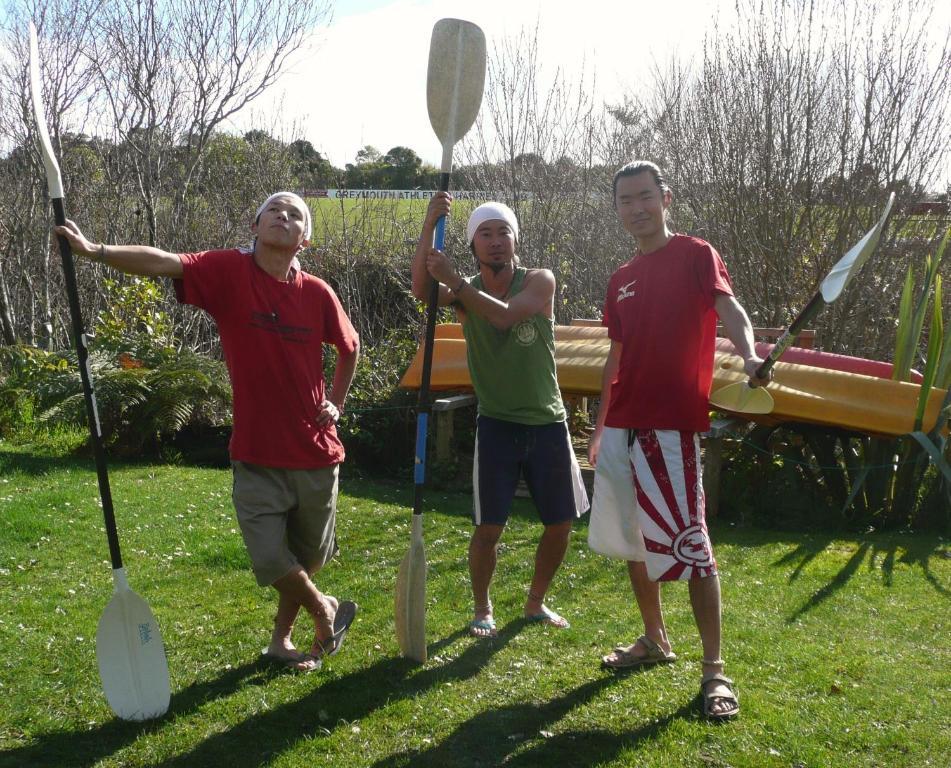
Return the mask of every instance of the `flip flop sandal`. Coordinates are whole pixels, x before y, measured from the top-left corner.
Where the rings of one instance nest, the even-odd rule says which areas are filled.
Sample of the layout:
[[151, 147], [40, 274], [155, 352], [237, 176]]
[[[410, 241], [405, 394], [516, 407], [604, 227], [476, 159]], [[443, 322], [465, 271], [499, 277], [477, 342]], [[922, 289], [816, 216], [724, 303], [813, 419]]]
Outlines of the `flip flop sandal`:
[[629, 669], [663, 663], [673, 663], [677, 657], [672, 651], [668, 653], [658, 644], [646, 635], [642, 635], [635, 641], [634, 645], [640, 644], [648, 651], [643, 655], [634, 654], [626, 648], [619, 646], [613, 650], [614, 658], [609, 655], [602, 657], [602, 666], [613, 669]]
[[305, 670], [300, 670], [296, 665], [306, 661], [306, 654], [300, 653], [299, 652], [293, 655], [287, 655], [277, 654], [264, 649], [261, 654], [261, 660], [269, 664], [296, 671], [307, 671]]
[[497, 636], [497, 630], [494, 618], [489, 617], [481, 619], [474, 619], [470, 621], [468, 626], [470, 636], [482, 639], [492, 638]]
[[336, 655], [341, 649], [346, 636], [358, 610], [357, 604], [352, 601], [342, 601], [338, 605], [334, 620], [334, 631], [331, 637], [323, 641], [315, 638], [315, 642], [320, 648], [319, 654], [313, 654], [309, 653], [303, 654], [303, 661], [311, 660], [320, 663], [324, 657]]
[[[737, 716], [739, 712], [739, 704], [734, 681], [720, 673], [716, 673], [702, 679], [700, 687], [700, 694], [702, 698], [704, 716], [711, 720], [721, 722]], [[710, 684], [715, 682], [725, 686], [731, 691], [729, 695], [718, 695], [708, 694], [707, 689]], [[721, 702], [732, 704], [732, 709], [724, 711], [713, 711], [713, 706]]]
[[566, 619], [555, 612], [549, 609], [538, 613], [531, 615], [525, 617], [528, 622], [541, 624], [559, 629], [566, 629], [570, 628], [570, 624]]

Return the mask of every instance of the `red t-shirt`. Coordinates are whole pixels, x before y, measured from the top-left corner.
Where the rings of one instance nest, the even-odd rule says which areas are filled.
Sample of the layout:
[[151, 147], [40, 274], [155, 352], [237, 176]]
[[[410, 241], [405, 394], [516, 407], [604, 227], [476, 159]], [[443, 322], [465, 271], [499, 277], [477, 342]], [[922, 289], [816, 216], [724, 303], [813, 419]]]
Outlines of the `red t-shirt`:
[[182, 254], [183, 278], [174, 281], [178, 300], [204, 309], [216, 320], [233, 390], [233, 428], [230, 446], [231, 459], [266, 466], [294, 469], [308, 469], [338, 464], [346, 454], [333, 425], [318, 427], [316, 421], [319, 405], [325, 397], [322, 343], [331, 343], [344, 353], [351, 353], [358, 347], [358, 337], [333, 290], [322, 280], [297, 269], [289, 282], [280, 282], [257, 266], [251, 253], [234, 249]]
[[612, 341], [622, 342], [618, 372], [612, 388], [605, 426], [628, 429], [669, 429], [698, 432], [709, 429], [708, 401], [712, 380], [717, 318], [714, 306], [716, 294], [734, 295], [725, 264], [715, 249], [703, 240], [682, 235], [675, 235], [664, 247], [648, 254], [638, 254], [614, 273], [610, 279], [604, 309], [603, 322]]

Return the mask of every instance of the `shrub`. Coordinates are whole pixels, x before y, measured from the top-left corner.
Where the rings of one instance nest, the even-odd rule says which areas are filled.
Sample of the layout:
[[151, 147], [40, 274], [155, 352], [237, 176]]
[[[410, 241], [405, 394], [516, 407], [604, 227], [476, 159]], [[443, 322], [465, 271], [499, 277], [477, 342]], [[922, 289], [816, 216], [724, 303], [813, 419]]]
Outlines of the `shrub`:
[[[378, 474], [400, 474], [411, 470], [415, 447], [416, 393], [398, 389], [400, 377], [409, 364], [418, 346], [418, 342], [412, 332], [403, 327], [386, 332], [380, 342], [362, 349], [340, 430], [348, 455], [348, 460]], [[331, 376], [336, 357], [330, 353], [326, 358], [326, 375]]]

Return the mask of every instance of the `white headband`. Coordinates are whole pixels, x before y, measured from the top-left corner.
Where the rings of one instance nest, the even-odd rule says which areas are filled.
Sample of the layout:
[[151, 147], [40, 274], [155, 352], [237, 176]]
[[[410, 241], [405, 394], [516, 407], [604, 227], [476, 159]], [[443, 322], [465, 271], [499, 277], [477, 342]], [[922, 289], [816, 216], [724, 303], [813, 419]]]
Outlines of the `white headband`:
[[467, 242], [471, 245], [477, 230], [480, 225], [487, 221], [494, 220], [501, 220], [508, 224], [517, 240], [519, 235], [518, 223], [514, 212], [507, 205], [497, 202], [487, 202], [474, 209], [469, 217], [466, 230]]
[[299, 196], [293, 192], [285, 191], [281, 191], [273, 194], [267, 198], [257, 211], [255, 221], [259, 219], [262, 214], [272, 201], [279, 197], [284, 197], [289, 198], [301, 206], [304, 212], [304, 239], [309, 242], [312, 232], [312, 226], [310, 209], [306, 202]]

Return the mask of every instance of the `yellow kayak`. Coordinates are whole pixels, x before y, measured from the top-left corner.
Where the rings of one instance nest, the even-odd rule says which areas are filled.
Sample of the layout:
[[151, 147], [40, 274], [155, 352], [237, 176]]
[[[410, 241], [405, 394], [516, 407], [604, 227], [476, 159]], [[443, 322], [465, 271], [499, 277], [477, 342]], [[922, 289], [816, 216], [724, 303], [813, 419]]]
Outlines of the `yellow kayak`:
[[[896, 436], [913, 431], [920, 386], [916, 384], [780, 361], [774, 366], [774, 381], [769, 388], [775, 402], [774, 410], [767, 418], [757, 417], [758, 421], [780, 422], [795, 421], [840, 427], [870, 434]], [[602, 371], [610, 345], [604, 327], [555, 326], [556, 363], [560, 388], [565, 395], [596, 396], [600, 394]], [[431, 386], [433, 390], [467, 389], [471, 386], [461, 325], [452, 323], [437, 326], [434, 350]], [[744, 379], [741, 358], [719, 348], [715, 355], [713, 390]], [[935, 425], [946, 390], [932, 389], [924, 419], [924, 431], [928, 431]], [[417, 390], [421, 379], [422, 351], [420, 347], [399, 386]]]

